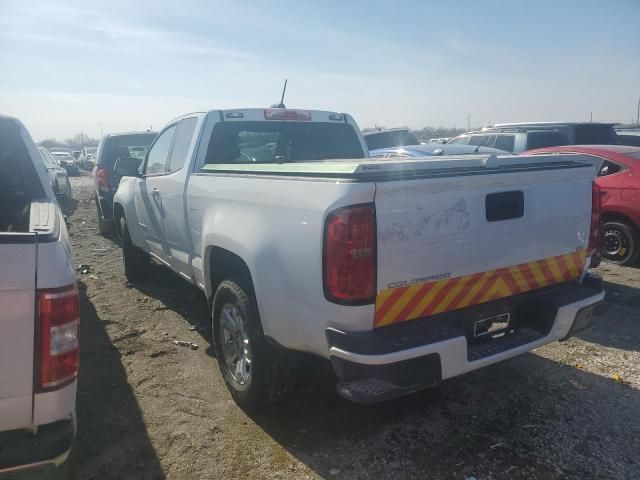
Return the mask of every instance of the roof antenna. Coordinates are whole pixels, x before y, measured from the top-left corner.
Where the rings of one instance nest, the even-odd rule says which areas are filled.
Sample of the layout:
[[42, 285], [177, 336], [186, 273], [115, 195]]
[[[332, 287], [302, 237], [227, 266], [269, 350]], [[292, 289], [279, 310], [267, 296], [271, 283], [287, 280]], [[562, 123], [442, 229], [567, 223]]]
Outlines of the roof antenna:
[[271, 105], [271, 108], [286, 108], [284, 103], [283, 103], [285, 95], [287, 84], [287, 79], [285, 79], [280, 103], [278, 104]]

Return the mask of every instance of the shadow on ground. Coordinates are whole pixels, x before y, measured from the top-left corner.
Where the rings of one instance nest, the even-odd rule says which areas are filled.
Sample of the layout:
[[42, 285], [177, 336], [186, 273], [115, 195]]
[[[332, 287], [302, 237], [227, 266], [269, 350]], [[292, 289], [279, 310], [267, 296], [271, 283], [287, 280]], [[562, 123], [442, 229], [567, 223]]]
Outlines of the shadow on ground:
[[578, 334], [579, 339], [609, 347], [635, 351], [640, 350], [640, 289], [609, 282], [604, 282], [604, 287], [606, 294], [605, 302], [596, 309], [594, 317], [595, 323], [593, 328]]
[[[77, 399], [78, 430], [71, 454], [67, 462], [58, 469], [50, 468], [28, 472], [8, 477], [0, 477], [4, 480], [57, 480], [138, 479], [155, 480], [164, 478], [159, 461], [147, 435], [141, 411], [131, 388], [119, 352], [111, 342], [104, 328], [104, 323], [87, 297], [85, 284], [79, 281], [81, 316], [81, 347]], [[136, 458], [135, 463], [126, 460]]]
[[633, 472], [640, 474], [640, 426], [634, 419], [640, 418], [640, 392], [625, 385], [531, 354], [526, 355], [446, 382], [441, 387], [373, 406], [356, 405], [338, 397], [328, 376], [319, 386], [302, 388], [289, 400], [252, 416], [255, 422], [294, 456], [321, 475], [337, 478], [413, 478], [413, 474], [428, 474], [433, 478], [457, 478], [493, 474], [494, 478], [549, 478], [564, 477], [585, 478], [614, 476], [625, 478]]
[[[164, 478], [159, 461], [148, 437], [141, 412], [131, 387], [128, 383], [125, 368], [122, 363], [120, 353], [112, 343], [105, 330], [103, 321], [86, 295], [86, 286], [80, 281], [81, 307], [81, 365], [78, 388], [78, 429], [77, 438], [69, 461], [70, 479], [122, 479], [126, 478], [155, 479]], [[121, 460], [136, 458], [134, 463]], [[106, 445], [111, 447], [98, 450]]]

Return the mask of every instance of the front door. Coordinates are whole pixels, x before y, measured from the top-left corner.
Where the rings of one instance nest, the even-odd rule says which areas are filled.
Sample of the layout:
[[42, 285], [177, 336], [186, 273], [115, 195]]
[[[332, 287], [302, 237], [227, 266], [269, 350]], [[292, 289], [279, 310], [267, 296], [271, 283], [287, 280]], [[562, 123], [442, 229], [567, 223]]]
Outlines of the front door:
[[176, 129], [175, 124], [162, 131], [149, 150], [143, 170], [143, 175], [138, 181], [134, 196], [134, 201], [139, 225], [149, 251], [166, 261], [169, 255], [165, 240], [163, 223], [165, 212], [163, 205], [162, 187], [167, 171], [168, 156]]

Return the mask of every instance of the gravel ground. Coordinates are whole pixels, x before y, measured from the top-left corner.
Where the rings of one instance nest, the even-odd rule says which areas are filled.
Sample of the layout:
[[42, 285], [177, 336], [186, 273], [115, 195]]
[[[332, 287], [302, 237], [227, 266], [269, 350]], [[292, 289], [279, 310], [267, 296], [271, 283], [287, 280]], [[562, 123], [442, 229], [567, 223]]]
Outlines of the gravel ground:
[[[597, 270], [606, 278], [607, 300], [597, 313], [598, 326], [566, 342], [549, 345], [522, 356], [449, 381], [441, 387], [366, 408], [343, 400], [335, 393], [334, 382], [324, 362], [307, 358], [300, 385], [292, 398], [258, 414], [247, 415], [233, 403], [220, 376], [207, 339], [189, 327], [209, 319], [203, 294], [164, 268], [155, 266], [151, 281], [130, 289], [125, 286], [120, 252], [115, 242], [96, 233], [95, 213], [89, 176], [71, 179], [77, 201], [69, 224], [76, 262], [92, 265], [89, 273], [79, 275], [81, 291], [82, 345], [78, 397], [79, 434], [71, 456], [64, 468], [19, 477], [23, 479], [213, 479], [278, 478], [393, 479], [640, 478], [640, 270], [604, 264]], [[195, 350], [174, 345], [173, 340], [194, 341], [200, 346]]]

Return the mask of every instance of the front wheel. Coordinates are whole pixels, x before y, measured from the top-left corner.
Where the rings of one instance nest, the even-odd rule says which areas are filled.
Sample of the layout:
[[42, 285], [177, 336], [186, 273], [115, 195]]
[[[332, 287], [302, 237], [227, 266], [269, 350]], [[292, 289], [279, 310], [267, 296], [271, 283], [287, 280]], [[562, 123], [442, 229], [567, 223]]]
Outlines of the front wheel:
[[212, 311], [212, 328], [219, 367], [227, 387], [236, 403], [242, 408], [248, 410], [255, 410], [283, 399], [291, 393], [295, 386], [297, 369], [295, 364], [294, 353], [267, 341], [262, 330], [256, 301], [249, 281], [243, 278], [237, 278], [223, 281], [216, 291]]
[[126, 219], [123, 216], [119, 218], [120, 223], [121, 241], [125, 275], [128, 281], [134, 283], [144, 280], [147, 276], [150, 263], [150, 258], [147, 253], [132, 243], [128, 230]]
[[605, 223], [602, 244], [602, 256], [606, 259], [614, 263], [625, 266], [634, 264], [638, 258], [640, 251], [638, 247], [638, 235], [637, 231], [634, 227], [623, 222], [615, 221], [610, 221]]

